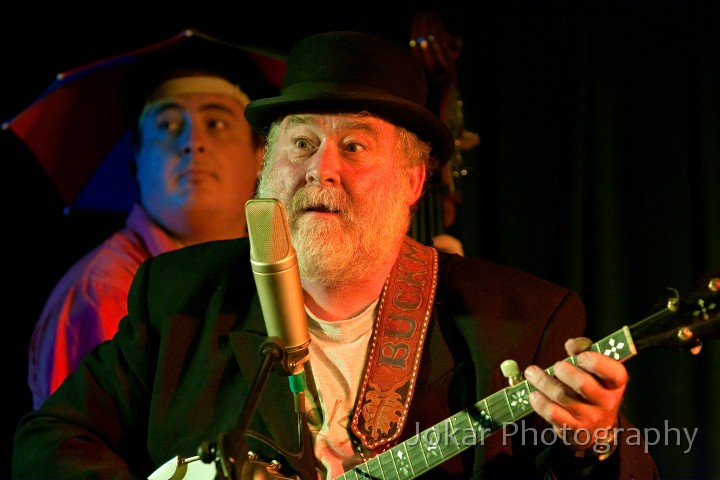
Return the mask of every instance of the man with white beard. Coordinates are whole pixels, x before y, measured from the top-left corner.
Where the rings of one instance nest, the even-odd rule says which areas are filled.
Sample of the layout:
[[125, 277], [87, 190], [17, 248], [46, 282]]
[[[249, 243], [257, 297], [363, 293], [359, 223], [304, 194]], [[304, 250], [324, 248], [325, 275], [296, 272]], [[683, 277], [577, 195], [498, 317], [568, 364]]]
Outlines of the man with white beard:
[[[244, 114], [251, 125], [268, 142], [257, 196], [278, 199], [285, 207], [292, 241], [297, 253], [310, 341], [307, 391], [290, 392], [282, 375], [268, 375], [254, 414], [238, 433], [239, 418], [261, 368], [260, 349], [268, 338], [249, 263], [249, 244], [245, 239], [214, 242], [187, 248], [147, 261], [138, 272], [129, 299], [129, 312], [113, 340], [97, 348], [39, 411], [28, 414], [17, 429], [13, 465], [16, 478], [74, 475], [98, 478], [146, 476], [174, 457], [191, 458], [200, 446], [218, 440], [220, 448], [201, 448], [202, 456], [219, 467], [218, 476], [248, 477], [266, 461], [275, 475], [302, 472], [303, 478], [578, 478], [655, 478], [658, 474], [641, 441], [630, 441], [633, 427], [619, 411], [629, 374], [619, 361], [588, 349], [583, 305], [575, 293], [514, 269], [435, 250], [407, 237], [413, 207], [422, 194], [427, 176], [452, 153], [452, 137], [446, 126], [425, 107], [426, 84], [422, 70], [406, 49], [380, 37], [354, 32], [329, 32], [308, 36], [291, 51], [281, 96], [251, 101]], [[525, 381], [511, 387], [500, 402], [488, 400], [505, 387], [499, 366], [509, 357], [524, 367]], [[493, 434], [507, 422], [518, 427], [519, 435]], [[575, 364], [562, 361], [567, 354], [578, 354]], [[236, 442], [222, 443], [227, 431]], [[554, 376], [541, 369], [553, 365]]]

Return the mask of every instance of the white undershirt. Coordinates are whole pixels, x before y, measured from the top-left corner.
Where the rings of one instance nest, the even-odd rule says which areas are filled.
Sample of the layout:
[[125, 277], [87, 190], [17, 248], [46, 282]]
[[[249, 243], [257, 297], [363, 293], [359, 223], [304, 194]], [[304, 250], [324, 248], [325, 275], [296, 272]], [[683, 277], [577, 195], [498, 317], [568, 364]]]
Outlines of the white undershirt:
[[361, 463], [361, 457], [354, 451], [350, 438], [349, 429], [356, 398], [366, 361], [378, 301], [377, 300], [363, 312], [354, 318], [338, 321], [323, 321], [312, 315], [306, 308], [311, 342], [309, 347], [311, 368], [319, 395], [319, 403], [313, 408], [314, 401], [308, 393], [310, 412], [308, 416], [320, 478], [327, 479], [335, 479], [351, 468]]

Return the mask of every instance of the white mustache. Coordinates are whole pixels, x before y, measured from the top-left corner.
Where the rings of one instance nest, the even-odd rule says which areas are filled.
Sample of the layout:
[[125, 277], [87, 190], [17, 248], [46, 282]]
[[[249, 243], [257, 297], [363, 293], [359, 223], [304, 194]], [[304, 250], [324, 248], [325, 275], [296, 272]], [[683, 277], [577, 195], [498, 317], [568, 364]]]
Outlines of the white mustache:
[[339, 213], [346, 217], [352, 217], [352, 206], [347, 194], [339, 190], [330, 188], [325, 188], [317, 186], [304, 186], [297, 191], [293, 197], [290, 209], [292, 213], [297, 213], [307, 210], [315, 210]]

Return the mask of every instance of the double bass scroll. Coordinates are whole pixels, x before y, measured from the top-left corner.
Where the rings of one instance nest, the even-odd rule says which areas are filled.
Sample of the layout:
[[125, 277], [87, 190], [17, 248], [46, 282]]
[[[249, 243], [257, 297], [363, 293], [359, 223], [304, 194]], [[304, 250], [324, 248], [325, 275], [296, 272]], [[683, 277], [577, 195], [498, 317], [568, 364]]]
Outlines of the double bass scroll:
[[481, 142], [478, 134], [465, 129], [462, 109], [463, 105], [458, 86], [456, 64], [462, 49], [462, 37], [450, 35], [438, 13], [431, 11], [420, 11], [415, 14], [412, 21], [409, 44], [412, 52], [421, 63], [428, 79], [429, 92], [427, 106], [444, 121], [451, 131], [455, 140], [455, 153], [447, 163], [440, 167], [438, 174], [433, 176], [428, 183], [428, 188], [418, 203], [417, 209], [413, 218], [411, 235], [423, 244], [432, 245], [435, 238], [446, 233], [456, 220], [458, 207], [461, 202], [459, 180], [469, 173], [463, 162], [462, 152], [472, 149]]

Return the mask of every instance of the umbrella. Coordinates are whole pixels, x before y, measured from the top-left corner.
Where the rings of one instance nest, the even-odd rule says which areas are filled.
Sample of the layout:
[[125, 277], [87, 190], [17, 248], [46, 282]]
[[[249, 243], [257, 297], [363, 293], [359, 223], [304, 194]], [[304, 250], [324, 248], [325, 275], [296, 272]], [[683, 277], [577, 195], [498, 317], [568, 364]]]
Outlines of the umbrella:
[[237, 79], [241, 87], [251, 98], [276, 95], [282, 82], [286, 65], [283, 56], [270, 50], [234, 45], [194, 29], [189, 29], [163, 41], [58, 74], [55, 81], [28, 107], [3, 125], [3, 129], [10, 130], [28, 146], [49, 177], [67, 207], [128, 212], [138, 193], [130, 168], [133, 155], [132, 133], [142, 101], [159, 76], [166, 72], [168, 67], [209, 68]]

